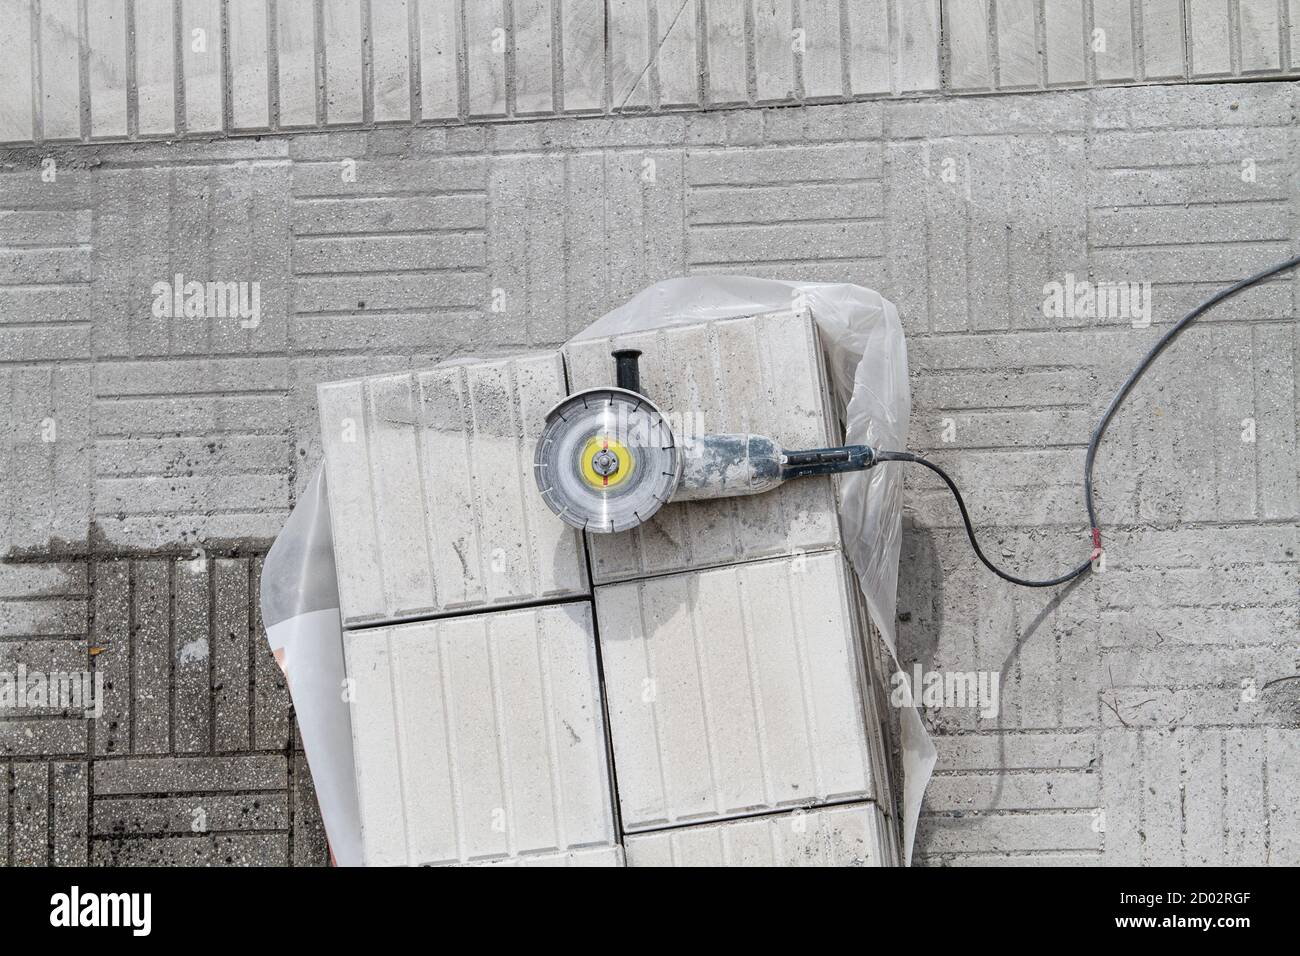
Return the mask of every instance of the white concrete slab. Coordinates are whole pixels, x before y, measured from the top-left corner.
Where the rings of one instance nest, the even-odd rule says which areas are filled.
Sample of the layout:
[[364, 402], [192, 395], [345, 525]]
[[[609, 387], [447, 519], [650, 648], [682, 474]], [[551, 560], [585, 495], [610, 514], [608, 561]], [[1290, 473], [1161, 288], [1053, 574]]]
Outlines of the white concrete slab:
[[231, 119], [234, 127], [239, 129], [264, 128], [270, 125], [269, 74], [269, 26], [266, 5], [256, 0], [229, 0], [227, 7], [230, 67], [228, 94], [231, 102]]
[[312, 125], [317, 122], [317, 66], [315, 7], [313, 0], [280, 0], [277, 6], [279, 121], [281, 127]]
[[427, 119], [455, 117], [459, 111], [459, 84], [457, 63], [458, 21], [458, 6], [454, 0], [419, 0], [417, 10], [419, 29], [419, 44], [422, 118]]
[[353, 693], [351, 708], [365, 858], [368, 865], [463, 863], [613, 846], [615, 831], [590, 605], [583, 602], [532, 609], [497, 612], [345, 633], [346, 662]]
[[412, 11], [407, 0], [390, 0], [390, 2], [370, 5], [370, 26], [372, 57], [372, 85], [373, 117], [376, 122], [405, 121], [411, 119], [411, 62], [412, 42], [410, 32]]
[[535, 442], [549, 408], [565, 394], [559, 354], [540, 352], [511, 359], [447, 365], [427, 370], [324, 385], [319, 388], [321, 427], [344, 627], [587, 594], [586, 570], [580, 535], [550, 512], [534, 485], [531, 466]]
[[894, 865], [885, 818], [875, 803], [860, 803], [808, 811], [801, 811], [658, 831], [628, 837], [626, 843], [627, 865], [644, 867], [801, 866], [839, 866], [873, 867]]
[[175, 91], [175, 8], [171, 0], [134, 0], [136, 94], [138, 132], [143, 135], [171, 134], [176, 128]]
[[31, 5], [25, 0], [0, 0], [0, 16], [9, 28], [0, 33], [0, 88], [7, 92], [0, 102], [0, 142], [30, 140], [33, 136], [33, 121], [34, 111], [31, 27], [33, 12]]
[[180, 59], [183, 85], [185, 130], [189, 132], [209, 132], [224, 129], [223, 102], [224, 98], [223, 35], [221, 24], [221, 4], [215, 0], [183, 0], [179, 8], [182, 42]]
[[40, 77], [38, 107], [41, 119], [41, 134], [44, 139], [64, 139], [79, 138], [81, 131], [80, 96], [79, 80], [81, 35], [77, 0], [46, 0], [39, 7], [39, 41], [35, 59], [39, 66]]
[[90, 133], [92, 137], [124, 137], [128, 130], [126, 11], [125, 0], [106, 0], [102, 3], [88, 4], [86, 10], [90, 112]]
[[[821, 351], [810, 314], [803, 309], [569, 344], [564, 351], [572, 391], [614, 384], [613, 348], [637, 348], [643, 352], [640, 364], [642, 391], [663, 410], [675, 429], [696, 434], [740, 432], [768, 435], [790, 449], [822, 447], [839, 442], [832, 434]], [[593, 578], [596, 584], [761, 558], [835, 548], [840, 542], [833, 481], [829, 477], [791, 482], [766, 495], [665, 505], [647, 524], [624, 534], [590, 536]]]
[[871, 797], [876, 783], [871, 748], [876, 713], [863, 703], [864, 668], [857, 615], [848, 589], [855, 586], [838, 551], [597, 587], [596, 605], [624, 832]]
[[364, 69], [362, 44], [364, 35], [361, 5], [353, 0], [323, 0], [319, 6], [324, 40], [324, 70], [326, 122], [330, 125], [355, 123], [363, 121], [363, 91]]

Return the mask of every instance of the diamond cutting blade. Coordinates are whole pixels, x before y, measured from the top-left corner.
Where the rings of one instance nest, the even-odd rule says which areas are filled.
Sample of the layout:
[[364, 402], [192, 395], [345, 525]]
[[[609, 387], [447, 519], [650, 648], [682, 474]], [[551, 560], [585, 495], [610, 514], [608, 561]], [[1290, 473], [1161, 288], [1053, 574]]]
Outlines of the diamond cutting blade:
[[538, 487], [549, 508], [568, 524], [587, 531], [607, 533], [628, 530], [644, 522], [669, 500], [679, 482], [683, 463], [679, 445], [659, 410], [641, 394], [617, 388], [596, 388], [572, 395], [552, 409], [536, 446], [534, 472]]

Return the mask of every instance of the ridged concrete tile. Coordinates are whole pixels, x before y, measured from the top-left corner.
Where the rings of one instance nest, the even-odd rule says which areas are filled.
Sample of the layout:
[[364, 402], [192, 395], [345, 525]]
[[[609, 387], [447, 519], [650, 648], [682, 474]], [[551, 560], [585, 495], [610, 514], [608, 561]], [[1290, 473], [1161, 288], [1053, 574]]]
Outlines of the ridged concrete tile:
[[894, 865], [884, 817], [875, 803], [859, 803], [807, 812], [803, 811], [665, 830], [631, 836], [626, 841], [627, 866], [647, 867], [799, 866], [870, 867]]
[[[0, 41], [0, 76], [14, 93], [0, 107], [0, 142], [30, 142], [34, 139], [122, 139], [175, 133], [175, 92], [184, 84], [182, 136], [298, 129], [417, 122], [491, 122], [566, 114], [652, 112], [839, 102], [865, 96], [874, 98], [1146, 83], [1222, 77], [1293, 75], [1300, 69], [1300, 11], [1295, 0], [858, 0], [767, 0], [761, 3], [718, 0], [503, 0], [486, 4], [455, 0], [278, 0], [275, 31], [257, 0], [96, 0], [81, 19], [76, 0], [0, 0], [6, 23], [15, 24]], [[133, 43], [126, 43], [128, 9]], [[128, 75], [138, 95], [128, 98]]]
[[[781, 312], [570, 344], [564, 349], [572, 391], [614, 384], [613, 349], [636, 348], [643, 352], [640, 364], [642, 389], [681, 434], [748, 432], [772, 437], [790, 449], [824, 447], [833, 443], [820, 348], [809, 312]], [[658, 573], [688, 570], [744, 560], [838, 547], [839, 539], [835, 492], [831, 478], [794, 481], [764, 495], [665, 505], [647, 524], [624, 534], [591, 536], [593, 579], [598, 584]]]
[[863, 707], [862, 653], [845, 561], [837, 552], [754, 563], [596, 588], [596, 604], [624, 831], [636, 830], [874, 796], [875, 778], [869, 737], [875, 733], [873, 712]]
[[612, 845], [615, 840], [606, 746], [590, 606], [583, 602], [349, 632], [345, 636], [348, 675], [353, 682], [352, 717], [365, 854], [368, 864], [426, 864], [467, 862]]
[[199, 557], [193, 559], [107, 560], [95, 563], [92, 642], [94, 672], [103, 681], [102, 712], [93, 727], [94, 753], [100, 758], [121, 755], [204, 754], [281, 750], [291, 741], [290, 698], [284, 678], [261, 632], [256, 607], [261, 560]]
[[88, 513], [90, 457], [87, 438], [91, 414], [91, 308], [90, 281], [95, 256], [91, 191], [85, 178], [69, 173], [60, 178], [57, 190], [31, 174], [9, 173], [0, 186], [0, 358], [0, 473], [0, 555], [41, 553], [51, 541], [61, 550], [84, 551], [89, 534]]
[[[85, 564], [69, 563], [52, 564], [0, 564], [0, 688], [0, 761], [37, 757], [52, 758], [85, 754], [87, 733], [96, 697], [86, 700], [87, 707], [35, 706], [35, 702], [15, 700], [7, 688], [18, 685], [20, 668], [32, 674], [76, 676], [88, 669], [89, 581]], [[19, 782], [37, 769], [25, 770], [15, 764]], [[0, 764], [0, 782], [5, 780], [6, 770]]]
[[554, 518], [535, 488], [530, 474], [533, 448], [548, 409], [564, 395], [562, 365], [557, 353], [538, 353], [512, 359], [441, 366], [425, 372], [384, 376], [320, 386], [319, 401], [327, 481], [335, 542], [347, 542], [336, 554], [344, 626], [586, 594], [586, 570], [578, 532]]
[[9, 27], [0, 36], [0, 84], [6, 91], [5, 101], [0, 105], [0, 140], [6, 141], [31, 139], [34, 133], [33, 58], [36, 52], [31, 41], [33, 13], [32, 5], [21, 0], [3, 0], [0, 4]]

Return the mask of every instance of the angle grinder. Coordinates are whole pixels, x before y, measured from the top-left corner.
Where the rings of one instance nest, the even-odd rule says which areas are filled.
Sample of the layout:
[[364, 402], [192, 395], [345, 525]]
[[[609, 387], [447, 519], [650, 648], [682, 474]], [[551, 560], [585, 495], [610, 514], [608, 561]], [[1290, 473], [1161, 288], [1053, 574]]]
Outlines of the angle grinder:
[[566, 523], [586, 531], [604, 533], [627, 531], [645, 522], [669, 501], [699, 500], [764, 493], [793, 478], [865, 470], [876, 464], [876, 453], [864, 444], [787, 452], [772, 438], [749, 434], [719, 434], [680, 439], [658, 407], [640, 390], [638, 350], [614, 350], [617, 386], [582, 390], [561, 401], [549, 412], [535, 451], [534, 474], [540, 493], [550, 509]]

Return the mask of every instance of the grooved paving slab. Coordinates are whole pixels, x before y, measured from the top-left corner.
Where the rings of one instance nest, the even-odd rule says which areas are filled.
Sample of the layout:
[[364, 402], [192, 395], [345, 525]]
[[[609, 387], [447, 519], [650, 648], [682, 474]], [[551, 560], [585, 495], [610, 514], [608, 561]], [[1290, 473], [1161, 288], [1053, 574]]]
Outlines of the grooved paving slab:
[[[564, 114], [668, 112], [897, 97], [1295, 74], [1300, 68], [1300, 7], [1295, 0], [998, 0], [653, 0], [387, 0], [279, 0], [270, 17], [259, 0], [96, 0], [79, 19], [77, 0], [0, 0], [7, 31], [0, 38], [0, 88], [14, 91], [0, 106], [0, 142], [200, 135], [215, 130], [244, 133], [371, 124], [490, 122]], [[173, 99], [184, 85], [183, 109], [178, 117]], [[128, 44], [126, 9], [134, 10]], [[198, 30], [206, 42], [193, 49]]]
[[[255, 605], [262, 559], [208, 558], [201, 556], [188, 560], [107, 560], [96, 563], [92, 667], [103, 685], [99, 719], [94, 722], [93, 740], [95, 756], [197, 754], [234, 754], [250, 751], [281, 751], [292, 738], [291, 704], [286, 682], [262, 634], [259, 613]], [[102, 788], [110, 772], [97, 769], [96, 784]]]
[[860, 691], [865, 684], [857, 621], [847, 588], [855, 586], [839, 553], [824, 553], [597, 587], [596, 604], [623, 825], [626, 832], [854, 798], [870, 799], [876, 790], [869, 735], [877, 733]]
[[[564, 348], [572, 392], [615, 383], [612, 349], [640, 348], [641, 389], [664, 413], [679, 435], [742, 432], [767, 435], [790, 449], [824, 447], [833, 444], [820, 346], [810, 313], [802, 309], [571, 343]], [[595, 584], [758, 558], [833, 548], [840, 544], [833, 480], [817, 478], [788, 483], [772, 492], [756, 496], [669, 504], [643, 525], [625, 534], [591, 536], [592, 571]]]
[[539, 353], [498, 361], [444, 365], [425, 372], [382, 376], [320, 386], [319, 400], [326, 473], [334, 537], [340, 543], [336, 556], [344, 626], [587, 594], [586, 571], [578, 532], [554, 518], [537, 492], [531, 474], [533, 448], [547, 411], [564, 396], [562, 361], [557, 353]]
[[63, 548], [84, 549], [88, 539], [91, 459], [88, 449], [93, 373], [91, 359], [90, 287], [94, 258], [91, 191], [83, 177], [66, 173], [57, 189], [34, 176], [6, 176], [0, 191], [0, 421], [0, 547], [0, 555], [28, 552], [38, 553], [52, 542]]
[[0, 865], [75, 865], [289, 863], [321, 865], [327, 856], [308, 769], [296, 742], [287, 688], [263, 635], [255, 603], [261, 558], [255, 557], [0, 563], [0, 683], [24, 666], [29, 676], [92, 678], [90, 705], [9, 708], [0, 698]]
[[[90, 583], [85, 565], [69, 562], [56, 564], [0, 564], [0, 789], [6, 789], [7, 759], [76, 757], [86, 754], [87, 733], [96, 700], [91, 687], [90, 699], [82, 698], [83, 707], [36, 707], [30, 701], [11, 698], [21, 669], [52, 678], [63, 674], [78, 682], [80, 675], [88, 669], [88, 647]], [[14, 763], [15, 785], [46, 788], [45, 768]], [[41, 845], [47, 843], [42, 832]]]
[[803, 811], [666, 830], [629, 836], [626, 843], [627, 866], [669, 867], [774, 866], [846, 866], [869, 867], [892, 865], [892, 853], [886, 832], [887, 825], [876, 803], [861, 803], [809, 811]]
[[348, 673], [353, 684], [352, 718], [365, 857], [368, 864], [430, 864], [480, 861], [612, 845], [616, 841], [590, 604], [581, 602], [533, 609], [497, 612], [344, 633]]

